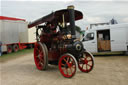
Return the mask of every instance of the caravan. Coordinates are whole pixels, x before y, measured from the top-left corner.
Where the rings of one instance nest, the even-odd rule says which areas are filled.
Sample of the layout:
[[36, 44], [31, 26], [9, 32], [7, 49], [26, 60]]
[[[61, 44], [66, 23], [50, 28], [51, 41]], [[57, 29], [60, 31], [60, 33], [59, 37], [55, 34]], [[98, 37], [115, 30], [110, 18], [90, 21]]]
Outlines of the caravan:
[[85, 47], [87, 51], [89, 51], [93, 53], [104, 52], [109, 52], [120, 51], [127, 52], [128, 50], [128, 24], [114, 24], [116, 25], [112, 25], [98, 26], [93, 28], [86, 31], [85, 34], [85, 38], [84, 36], [83, 41], [84, 47]]

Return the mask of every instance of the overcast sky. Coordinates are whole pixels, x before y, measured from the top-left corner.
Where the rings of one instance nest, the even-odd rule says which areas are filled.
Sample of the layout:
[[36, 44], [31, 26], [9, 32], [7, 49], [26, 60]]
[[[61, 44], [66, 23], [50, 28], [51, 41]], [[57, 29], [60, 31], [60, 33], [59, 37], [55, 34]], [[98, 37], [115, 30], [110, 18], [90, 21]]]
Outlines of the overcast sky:
[[56, 0], [35, 0], [37, 1], [31, 0], [2, 0], [0, 4], [1, 8], [1, 12], [0, 14], [3, 16], [15, 17], [20, 18], [26, 19], [27, 21], [31, 21], [35, 20], [52, 12], [57, 10], [67, 8], [68, 5], [74, 5], [75, 7], [75, 9], [82, 11], [84, 15], [84, 19], [80, 21], [77, 21], [76, 24], [80, 26], [83, 30], [84, 29], [92, 23], [105, 22], [107, 22], [114, 17], [119, 23], [128, 23], [128, 1], [126, 0], [60, 0], [62, 1]]

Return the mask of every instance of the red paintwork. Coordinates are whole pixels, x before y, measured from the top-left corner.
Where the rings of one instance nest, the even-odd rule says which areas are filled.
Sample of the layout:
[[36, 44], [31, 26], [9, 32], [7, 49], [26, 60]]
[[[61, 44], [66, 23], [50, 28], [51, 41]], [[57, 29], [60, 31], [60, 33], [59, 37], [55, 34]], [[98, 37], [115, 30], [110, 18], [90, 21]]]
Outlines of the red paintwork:
[[12, 17], [0, 16], [0, 20], [11, 20], [18, 21], [16, 20], [25, 21], [25, 19], [14, 18]]
[[[43, 68], [43, 64], [40, 63], [43, 63], [42, 60], [39, 60], [44, 58], [44, 55], [42, 49], [40, 48], [41, 46], [39, 44], [35, 43], [34, 54], [34, 59], [37, 69], [42, 70]], [[38, 56], [39, 54], [39, 58]]]
[[93, 61], [92, 56], [88, 53], [86, 51], [85, 55], [87, 55], [83, 57], [85, 58], [80, 58], [78, 64], [79, 69], [83, 72], [87, 72], [86, 73], [91, 71], [93, 67], [94, 62]]
[[[86, 58], [87, 56], [82, 60], [80, 62], [78, 58], [82, 59], [81, 58], [81, 55], [77, 55], [78, 54], [74, 53], [73, 52], [77, 52], [81, 54], [76, 48], [76, 47], [73, 45], [78, 43], [73, 39], [75, 38], [70, 39], [66, 38], [68, 33], [68, 30], [63, 30], [63, 28], [58, 24], [63, 22], [62, 15], [64, 16], [64, 21], [67, 23], [65, 24], [70, 23], [70, 26], [72, 20], [68, 20], [70, 19], [69, 13], [71, 13], [70, 10], [64, 9], [62, 10], [56, 11], [35, 21], [29, 24], [28, 27], [30, 28], [34, 26], [37, 26], [36, 35], [37, 39], [37, 43], [41, 43], [43, 45], [42, 47], [44, 50], [44, 52], [36, 48], [39, 46], [36, 44], [35, 43], [34, 54], [34, 58], [36, 66], [39, 70], [43, 70], [42, 68], [46, 66], [47, 68], [47, 63], [51, 64], [56, 65], [58, 64], [59, 68], [60, 71], [63, 76], [69, 78], [73, 77], [75, 74], [77, 66], [77, 61], [79, 64], [79, 69], [83, 72], [88, 72], [92, 70], [93, 66], [93, 59], [91, 60], [89, 60]], [[75, 10], [74, 11], [75, 16], [71, 17], [74, 20], [75, 17], [75, 21], [83, 18], [83, 14], [79, 11]], [[88, 62], [92, 62], [92, 66], [89, 67], [91, 68], [85, 68], [85, 70], [82, 66], [81, 68], [81, 64], [86, 66], [90, 63]], [[42, 56], [42, 58], [44, 57], [44, 60], [46, 58], [48, 59], [43, 61], [45, 63], [42, 65], [44, 66], [40, 65], [40, 62], [43, 62], [39, 60], [41, 59], [40, 56]], [[55, 30], [57, 27], [58, 26], [60, 27], [60, 31], [56, 32]], [[40, 29], [42, 33], [40, 34], [38, 34], [38, 30]], [[47, 55], [45, 56], [43, 56], [42, 52], [43, 53]], [[44, 25], [39, 25], [42, 23], [44, 23]], [[84, 50], [83, 48], [81, 52], [85, 51]], [[73, 49], [75, 49], [72, 52], [71, 51]], [[92, 56], [88, 56], [91, 58], [92, 58]], [[73, 36], [72, 30], [71, 33]], [[70, 50], [71, 46], [72, 48], [71, 50]], [[70, 54], [71, 52], [73, 54]], [[39, 57], [38, 54], [40, 55]], [[77, 57], [75, 56], [79, 56]], [[40, 47], [41, 49], [41, 46]], [[46, 62], [46, 65], [45, 64]]]
[[[16, 47], [14, 48], [14, 52], [16, 52], [20, 49], [17, 47]], [[18, 45], [17, 44], [17, 46], [18, 46]]]
[[[32, 44], [36, 43], [35, 42], [27, 43], [22, 43], [18, 42], [20, 43], [16, 43], [6, 44], [2, 44], [2, 46], [6, 46], [7, 47], [9, 45], [13, 46], [14, 45], [18, 45], [18, 48], [14, 50], [21, 50], [27, 48], [27, 45]], [[8, 48], [7, 51], [8, 53]]]
[[[76, 71], [76, 64], [74, 64], [75, 62], [73, 58], [71, 56], [67, 55], [63, 55], [63, 57], [62, 55], [59, 61], [59, 69], [61, 73], [64, 77], [70, 78], [73, 77]], [[70, 59], [70, 63], [69, 61]], [[63, 61], [64, 61], [64, 62], [63, 63]]]
[[49, 51], [48, 54], [48, 60], [51, 61], [55, 61], [59, 60], [60, 54], [59, 56], [59, 52], [52, 50], [53, 51]]
[[54, 49], [54, 50], [50, 48], [51, 46], [50, 47], [47, 45], [50, 45], [54, 43], [58, 43], [56, 42], [62, 40], [62, 36], [61, 35], [59, 36], [53, 37], [53, 34], [49, 33], [45, 34], [44, 33], [41, 37], [40, 35], [40, 41], [41, 43], [45, 43], [48, 49], [48, 61], [58, 61], [61, 55], [65, 52], [66, 52], [65, 48], [61, 49], [59, 49], [59, 51], [56, 49]]
[[7, 50], [8, 53], [12, 53], [12, 48], [9, 47]]
[[18, 44], [19, 46], [20, 51], [21, 50], [27, 48], [27, 46], [26, 45], [19, 42]]

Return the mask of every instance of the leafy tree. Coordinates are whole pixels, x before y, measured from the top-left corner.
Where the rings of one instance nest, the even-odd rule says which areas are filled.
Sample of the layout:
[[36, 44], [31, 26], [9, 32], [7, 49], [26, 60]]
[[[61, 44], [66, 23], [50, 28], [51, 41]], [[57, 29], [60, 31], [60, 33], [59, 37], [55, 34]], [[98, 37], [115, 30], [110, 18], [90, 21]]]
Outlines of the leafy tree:
[[[80, 34], [81, 32], [81, 28], [79, 26], [75, 26], [75, 31], [79, 32]], [[71, 28], [69, 24], [68, 28], [71, 32]]]
[[81, 33], [81, 28], [79, 26], [75, 26], [75, 30], [80, 33]]

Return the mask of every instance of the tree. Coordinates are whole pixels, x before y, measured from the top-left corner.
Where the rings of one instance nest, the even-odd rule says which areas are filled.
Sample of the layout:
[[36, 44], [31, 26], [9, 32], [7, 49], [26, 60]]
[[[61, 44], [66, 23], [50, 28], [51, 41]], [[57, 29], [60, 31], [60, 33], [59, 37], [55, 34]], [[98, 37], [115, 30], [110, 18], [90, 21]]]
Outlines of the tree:
[[81, 28], [79, 26], [75, 26], [75, 30], [80, 33], [81, 33]]
[[[80, 34], [81, 32], [81, 28], [80, 27], [76, 25], [75, 27], [75, 31], [79, 32]], [[69, 24], [68, 28], [71, 32], [71, 28]]]

